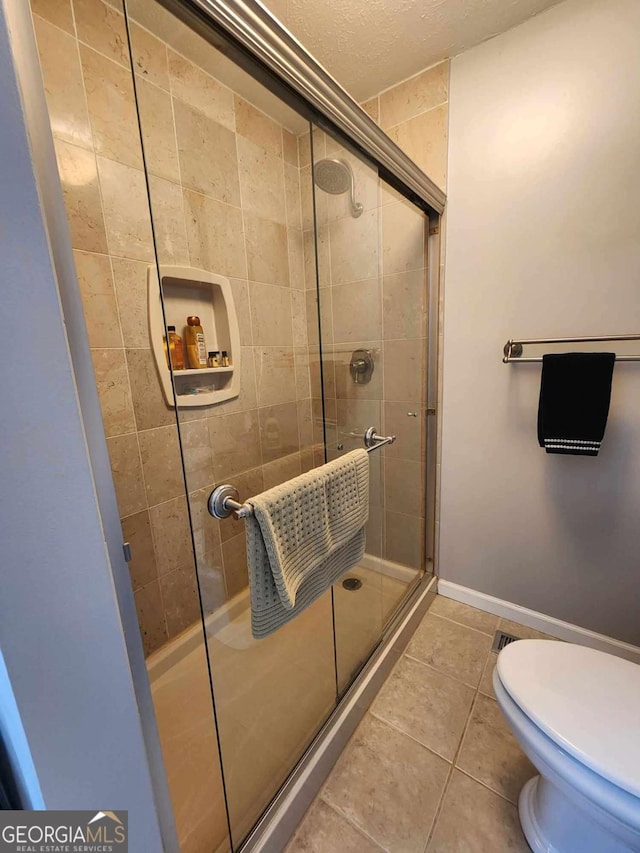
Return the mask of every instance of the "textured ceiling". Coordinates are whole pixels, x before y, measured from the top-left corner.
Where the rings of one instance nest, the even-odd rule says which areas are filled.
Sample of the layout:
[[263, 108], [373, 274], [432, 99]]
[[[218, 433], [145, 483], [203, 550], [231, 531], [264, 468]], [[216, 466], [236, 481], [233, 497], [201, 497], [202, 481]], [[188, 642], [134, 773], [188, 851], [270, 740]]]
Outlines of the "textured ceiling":
[[362, 101], [436, 63], [515, 26], [530, 17], [556, 4], [559, 0], [345, 0], [261, 0], [264, 4], [355, 99]]

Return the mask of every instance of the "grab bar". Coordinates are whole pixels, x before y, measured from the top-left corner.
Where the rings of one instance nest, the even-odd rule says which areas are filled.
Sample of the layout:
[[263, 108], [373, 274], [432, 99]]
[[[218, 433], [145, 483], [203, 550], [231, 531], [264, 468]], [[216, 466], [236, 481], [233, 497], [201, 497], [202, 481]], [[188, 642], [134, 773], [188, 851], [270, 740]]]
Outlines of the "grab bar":
[[[211, 493], [207, 503], [209, 513], [215, 518], [224, 519], [232, 515], [238, 520], [254, 514], [253, 506], [248, 502], [240, 503], [238, 490], [230, 484], [224, 484], [216, 487]], [[396, 435], [382, 436], [378, 435], [375, 427], [369, 427], [362, 437], [368, 454], [369, 453], [386, 445], [394, 443], [396, 439]], [[356, 433], [350, 433], [355, 437], [361, 437]]]

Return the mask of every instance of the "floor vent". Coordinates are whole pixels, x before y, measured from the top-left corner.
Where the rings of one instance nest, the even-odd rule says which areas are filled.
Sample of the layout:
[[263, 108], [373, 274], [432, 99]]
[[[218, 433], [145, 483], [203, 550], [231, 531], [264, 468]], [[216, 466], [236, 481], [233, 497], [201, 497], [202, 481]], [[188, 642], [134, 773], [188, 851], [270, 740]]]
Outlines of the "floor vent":
[[350, 577], [343, 580], [342, 585], [346, 590], [353, 591], [360, 589], [362, 586], [362, 581], [358, 578], [354, 577]]
[[511, 643], [520, 639], [519, 637], [500, 631], [496, 631], [494, 637], [493, 643], [491, 651], [496, 653], [500, 652], [503, 648]]

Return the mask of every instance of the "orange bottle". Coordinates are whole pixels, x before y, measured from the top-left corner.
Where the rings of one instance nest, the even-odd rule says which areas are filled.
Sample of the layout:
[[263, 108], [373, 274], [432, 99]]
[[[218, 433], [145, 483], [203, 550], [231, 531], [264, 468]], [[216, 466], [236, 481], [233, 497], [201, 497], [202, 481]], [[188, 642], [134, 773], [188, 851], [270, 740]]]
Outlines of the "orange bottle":
[[186, 341], [187, 356], [189, 367], [193, 369], [207, 368], [207, 353], [203, 329], [198, 316], [187, 316]]
[[165, 353], [167, 356], [167, 362], [169, 366], [169, 357], [173, 370], [182, 370], [185, 368], [182, 338], [175, 332], [175, 326], [167, 326], [167, 337], [165, 340]]

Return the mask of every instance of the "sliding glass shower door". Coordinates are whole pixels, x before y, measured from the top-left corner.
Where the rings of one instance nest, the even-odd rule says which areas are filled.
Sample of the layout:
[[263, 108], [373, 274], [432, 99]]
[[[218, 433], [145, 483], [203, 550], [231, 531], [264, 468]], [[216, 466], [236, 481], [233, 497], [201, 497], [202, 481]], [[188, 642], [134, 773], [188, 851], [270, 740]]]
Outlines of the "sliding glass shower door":
[[[128, 0], [129, 33], [156, 257], [148, 272], [148, 303], [152, 354], [164, 407], [177, 421], [210, 674], [231, 842], [237, 848], [253, 827], [381, 639], [386, 623], [424, 567], [423, 428], [425, 269], [425, 216], [382, 184], [375, 169], [316, 128], [154, 0]], [[365, 559], [295, 619], [262, 640], [252, 637], [244, 522], [231, 517], [216, 521], [207, 511], [207, 500], [214, 487], [229, 483], [242, 501], [362, 444], [367, 427], [399, 435], [394, 446], [370, 453], [370, 515]], [[207, 366], [197, 364], [198, 350], [188, 344], [200, 333]], [[183, 366], [170, 343], [174, 332], [183, 339]], [[177, 761], [171, 742], [164, 742], [166, 764]]]
[[[319, 376], [310, 369], [309, 333], [317, 335], [317, 312], [307, 313], [307, 282], [315, 289], [314, 244], [304, 241], [303, 208], [311, 194], [309, 125], [305, 120], [156, 2], [138, 0], [127, 4], [138, 108], [157, 261], [149, 270], [149, 317], [155, 373], [162, 379], [157, 405], [177, 420], [208, 654], [230, 832], [234, 848], [242, 842], [334, 708], [337, 694], [331, 590], [297, 617], [263, 640], [252, 637], [244, 520], [212, 518], [206, 502], [214, 487], [227, 483], [237, 490], [240, 502], [324, 462], [323, 421], [312, 408], [321, 395]], [[180, 760], [171, 741], [163, 742], [167, 766]], [[170, 342], [175, 333], [182, 338], [182, 362]], [[188, 345], [199, 334], [204, 362], [199, 365], [197, 347]], [[171, 370], [167, 361], [164, 340], [169, 342]]]
[[[383, 183], [374, 167], [317, 128], [156, 0], [69, 0], [67, 16], [55, 0], [33, 2], [34, 22], [123, 533], [131, 552], [130, 572], [180, 847], [186, 853], [237, 850], [383, 637], [385, 625], [424, 568], [425, 217]], [[217, 521], [206, 509], [213, 488], [229, 483], [242, 501], [362, 445], [367, 428], [398, 436], [396, 442], [370, 454], [370, 504], [365, 558], [297, 618], [262, 640], [251, 635], [244, 522], [231, 517]]]
[[425, 570], [426, 398], [427, 276], [426, 255], [428, 220], [424, 213], [384, 183], [375, 167], [316, 126], [312, 128], [315, 244], [317, 248], [318, 288], [309, 298], [319, 305], [319, 341], [314, 341], [313, 358], [321, 366], [323, 415], [328, 460], [362, 445], [366, 430], [373, 426], [381, 436], [396, 435], [394, 442], [370, 451], [370, 501], [366, 551], [363, 561], [333, 589], [338, 687], [344, 691], [381, 639], [385, 624]]

